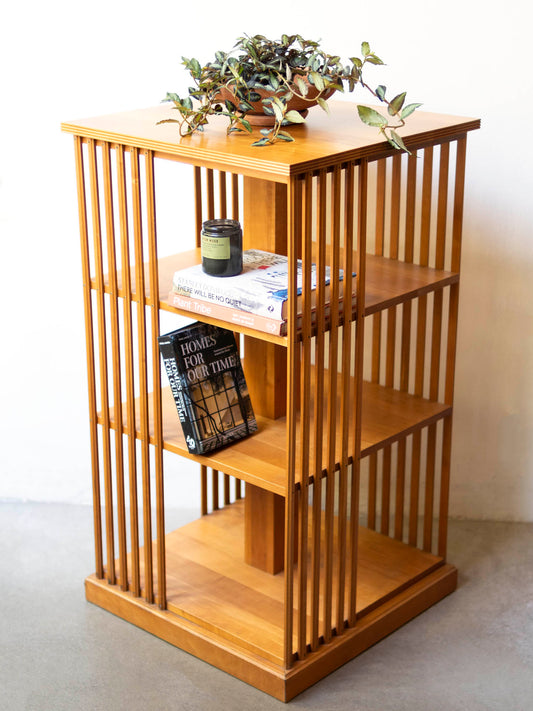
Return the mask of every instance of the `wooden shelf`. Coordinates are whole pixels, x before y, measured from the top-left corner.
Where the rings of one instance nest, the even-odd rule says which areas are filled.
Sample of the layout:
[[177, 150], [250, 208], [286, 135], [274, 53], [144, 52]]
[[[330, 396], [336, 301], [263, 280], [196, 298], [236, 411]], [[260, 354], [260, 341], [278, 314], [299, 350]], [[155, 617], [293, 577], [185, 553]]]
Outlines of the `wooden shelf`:
[[[365, 317], [372, 314], [438, 289], [457, 283], [459, 279], [458, 273], [430, 268], [373, 255], [367, 255], [367, 264], [365, 306]], [[195, 249], [159, 259], [159, 305], [161, 309], [195, 319], [195, 315], [187, 311], [174, 308], [167, 303], [169, 293], [171, 289], [173, 275], [176, 270], [199, 264], [201, 260], [200, 249]], [[286, 346], [287, 338], [280, 336], [275, 336], [231, 323], [229, 327], [234, 331], [249, 335], [271, 342]], [[145, 264], [146, 302], [149, 306], [153, 303], [150, 292], [147, 266]], [[202, 317], [203, 321], [228, 328], [228, 323], [219, 319]], [[131, 274], [132, 300], [137, 301], [134, 269]], [[119, 297], [125, 297], [120, 273], [118, 279]], [[109, 282], [106, 276], [105, 291], [110, 292]], [[97, 288], [96, 280], [92, 278], [91, 285], [93, 289]]]
[[[284, 574], [271, 575], [244, 563], [244, 501], [239, 501], [166, 535], [168, 610], [218, 636], [270, 662], [281, 665], [283, 659], [284, 587]], [[357, 615], [360, 619], [377, 607], [434, 571], [443, 564], [442, 558], [420, 550], [360, 526], [358, 540]], [[332, 609], [334, 620], [337, 614], [335, 600]], [[338, 571], [338, 561], [334, 559], [333, 571]], [[338, 580], [334, 581], [334, 589], [338, 589]], [[154, 557], [158, 553], [154, 544]]]
[[[190, 454], [187, 449], [171, 392], [169, 387], [163, 389], [163, 427], [164, 449], [181, 455], [279, 495], [286, 496], [286, 421], [285, 417], [274, 420], [258, 416], [258, 431], [251, 436], [204, 456]], [[362, 456], [367, 456], [421, 428], [451, 414], [451, 407], [441, 403], [431, 401], [373, 383], [363, 382], [363, 393]], [[150, 441], [153, 442], [153, 431], [152, 404], [149, 400], [150, 417], [149, 422]], [[340, 451], [341, 432], [339, 430], [336, 441], [337, 452]], [[326, 473], [327, 465], [325, 451], [322, 474]], [[314, 442], [311, 440], [310, 455], [311, 461], [314, 453]], [[353, 411], [350, 416], [349, 428], [353, 431]], [[137, 424], [137, 436], [141, 438], [138, 419]], [[111, 427], [115, 427], [111, 412]], [[298, 482], [298, 464], [295, 478]], [[296, 462], [300, 458], [298, 448]], [[128, 433], [129, 429], [125, 427], [123, 432]], [[122, 414], [126, 418], [126, 407]], [[135, 411], [139, 412], [138, 402]], [[324, 412], [324, 422], [327, 416]]]

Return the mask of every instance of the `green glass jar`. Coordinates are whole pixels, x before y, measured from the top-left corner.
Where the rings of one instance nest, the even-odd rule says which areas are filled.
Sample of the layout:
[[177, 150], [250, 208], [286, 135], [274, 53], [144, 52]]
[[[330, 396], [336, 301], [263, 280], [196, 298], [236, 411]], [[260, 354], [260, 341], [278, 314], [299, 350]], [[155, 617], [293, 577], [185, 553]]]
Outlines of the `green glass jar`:
[[242, 270], [242, 231], [239, 221], [230, 219], [214, 219], [203, 222], [201, 236], [201, 251], [203, 271], [211, 276], [224, 277], [234, 276], [240, 274]]

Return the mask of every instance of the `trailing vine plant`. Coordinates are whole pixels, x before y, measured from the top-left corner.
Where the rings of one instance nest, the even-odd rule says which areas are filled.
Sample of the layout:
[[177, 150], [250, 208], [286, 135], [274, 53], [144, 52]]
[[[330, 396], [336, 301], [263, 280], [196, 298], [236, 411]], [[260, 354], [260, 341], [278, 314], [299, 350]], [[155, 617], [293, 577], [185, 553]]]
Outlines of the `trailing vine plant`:
[[354, 91], [359, 85], [385, 106], [383, 112], [364, 105], [357, 105], [358, 117], [367, 125], [375, 127], [394, 148], [408, 151], [397, 130], [421, 104], [417, 103], [405, 104], [406, 91], [387, 99], [387, 88], [381, 84], [373, 90], [362, 77], [366, 65], [382, 65], [383, 61], [373, 52], [367, 42], [361, 44], [361, 57], [350, 57], [347, 64], [343, 64], [340, 57], [327, 54], [321, 48], [319, 42], [305, 39], [298, 35], [283, 34], [280, 40], [272, 41], [261, 35], [239, 37], [231, 52], [216, 51], [214, 61], [203, 65], [196, 59], [181, 58], [194, 83], [184, 98], [175, 93], [167, 93], [164, 101], [172, 102], [180, 115], [180, 119], [164, 119], [158, 123], [178, 123], [181, 137], [203, 129], [211, 115], [223, 115], [229, 120], [228, 133], [244, 131], [252, 133], [249, 115], [257, 109], [258, 101], [263, 113], [273, 117], [273, 126], [261, 129], [262, 137], [254, 142], [252, 146], [265, 146], [280, 141], [295, 140], [286, 129], [286, 125], [302, 123], [305, 119], [300, 112], [290, 107], [289, 103], [294, 97], [310, 105], [318, 104], [324, 111], [329, 112], [327, 100], [334, 92]]

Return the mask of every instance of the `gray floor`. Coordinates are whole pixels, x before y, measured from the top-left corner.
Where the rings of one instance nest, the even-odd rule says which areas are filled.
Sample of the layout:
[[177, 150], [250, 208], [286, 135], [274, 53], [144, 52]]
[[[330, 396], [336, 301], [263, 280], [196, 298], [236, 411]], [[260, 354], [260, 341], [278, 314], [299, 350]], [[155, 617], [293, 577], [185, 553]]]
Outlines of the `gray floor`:
[[84, 507], [31, 504], [0, 504], [0, 707], [6, 711], [123, 710], [172, 711], [274, 709], [387, 711], [446, 710], [530, 711], [533, 707], [533, 525], [480, 522], [450, 522], [449, 558], [460, 570], [459, 590], [298, 697], [287, 706], [92, 605], [84, 600], [83, 579], [93, 569], [91, 511]]

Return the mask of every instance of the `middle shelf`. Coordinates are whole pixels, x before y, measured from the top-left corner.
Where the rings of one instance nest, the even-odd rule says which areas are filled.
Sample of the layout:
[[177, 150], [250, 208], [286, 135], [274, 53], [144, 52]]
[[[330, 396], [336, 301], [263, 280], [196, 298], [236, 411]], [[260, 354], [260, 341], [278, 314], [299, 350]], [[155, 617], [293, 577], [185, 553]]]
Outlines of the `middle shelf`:
[[[366, 270], [365, 317], [372, 314], [458, 282], [459, 273], [437, 269], [375, 255], [366, 254]], [[168, 304], [168, 296], [172, 286], [174, 271], [201, 263], [200, 249], [193, 249], [182, 253], [159, 258], [158, 266], [159, 308], [191, 318], [195, 317], [191, 312], [177, 309]], [[233, 323], [207, 317], [202, 320], [271, 342], [287, 346], [287, 337], [274, 335]], [[149, 287], [149, 273], [148, 264], [144, 264], [145, 297], [147, 306], [153, 303]], [[130, 277], [132, 301], [137, 301], [135, 274], [133, 268]], [[121, 273], [117, 272], [118, 295], [122, 298], [126, 296]], [[104, 288], [107, 293], [111, 291], [108, 274], [104, 278]], [[97, 288], [97, 280], [93, 278], [91, 282], [92, 288]], [[354, 263], [356, 263], [356, 253], [354, 253]]]
[[[162, 391], [163, 427], [164, 449], [178, 454], [279, 495], [285, 496], [287, 484], [286, 461], [286, 418], [271, 419], [257, 416], [258, 431], [251, 436], [203, 456], [194, 455], [188, 452], [170, 388], [166, 387]], [[398, 440], [451, 414], [451, 406], [411, 395], [407, 393], [373, 383], [363, 382], [363, 410], [361, 456], [366, 456]], [[149, 424], [150, 442], [154, 443], [153, 403], [149, 396]], [[136, 437], [141, 438], [139, 414], [140, 410], [136, 402]], [[127, 420], [127, 407], [123, 405], [124, 434], [129, 434], [130, 429]], [[299, 478], [300, 450], [297, 446], [296, 459], [296, 482]], [[341, 434], [339, 430], [335, 444], [336, 455], [341, 451]], [[321, 475], [326, 475], [328, 454], [325, 450]], [[349, 432], [354, 430], [354, 413], [350, 411]], [[110, 412], [111, 428], [116, 428], [113, 411]], [[312, 440], [309, 455], [312, 462], [315, 444]]]

